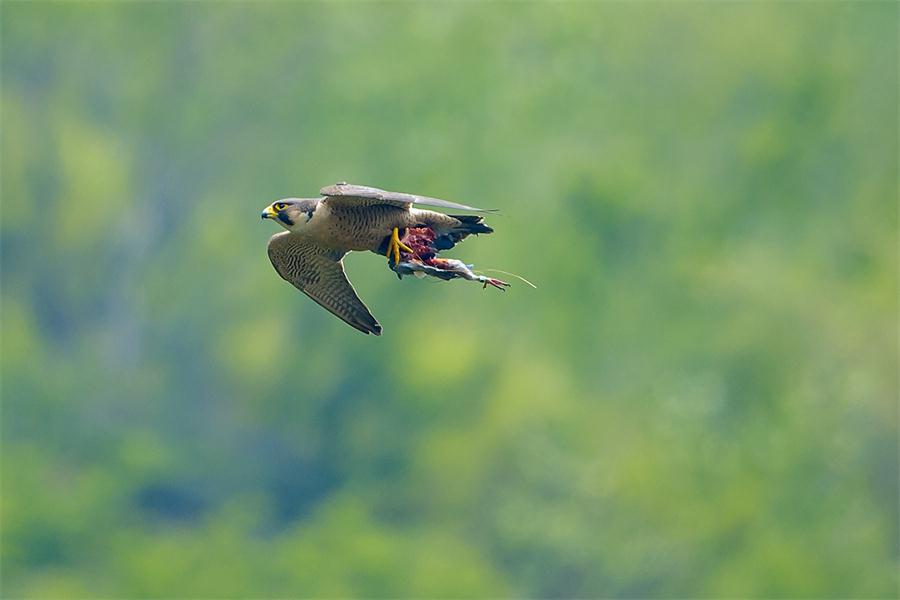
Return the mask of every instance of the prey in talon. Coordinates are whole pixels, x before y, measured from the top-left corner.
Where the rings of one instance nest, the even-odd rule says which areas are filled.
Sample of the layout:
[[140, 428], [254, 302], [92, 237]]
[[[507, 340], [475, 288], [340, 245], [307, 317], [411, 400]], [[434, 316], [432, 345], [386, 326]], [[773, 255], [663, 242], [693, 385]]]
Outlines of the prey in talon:
[[274, 221], [287, 231], [273, 235], [268, 244], [268, 255], [278, 274], [326, 309], [363, 333], [380, 335], [382, 327], [359, 297], [343, 271], [343, 258], [349, 251], [371, 251], [387, 258], [388, 266], [399, 275], [412, 274], [419, 277], [430, 276], [445, 280], [461, 278], [503, 289], [509, 285], [499, 280], [476, 274], [462, 261], [438, 257], [437, 253], [451, 248], [471, 234], [490, 234], [494, 230], [485, 224], [480, 214], [449, 214], [421, 208], [425, 206], [469, 213], [489, 213], [493, 211], [433, 198], [344, 183], [321, 188], [319, 198], [289, 198], [277, 201], [266, 207], [261, 216]]
[[445, 240], [429, 227], [415, 227], [407, 229], [403, 238], [398, 241], [400, 260], [393, 261], [392, 268], [401, 279], [403, 275], [410, 274], [420, 278], [429, 276], [445, 280], [460, 278], [481, 283], [485, 289], [488, 285], [504, 291], [509, 284], [501, 280], [480, 275], [472, 271], [471, 266], [457, 259], [440, 258], [436, 255], [442, 250], [451, 248], [457, 242], [453, 240]]

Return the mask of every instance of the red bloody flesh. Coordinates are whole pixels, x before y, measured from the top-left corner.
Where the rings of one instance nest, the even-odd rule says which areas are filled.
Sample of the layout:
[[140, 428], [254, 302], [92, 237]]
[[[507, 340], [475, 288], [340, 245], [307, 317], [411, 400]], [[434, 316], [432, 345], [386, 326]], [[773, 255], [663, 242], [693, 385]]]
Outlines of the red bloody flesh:
[[436, 236], [435, 232], [429, 227], [420, 227], [416, 228], [408, 228], [401, 241], [413, 250], [413, 254], [401, 249], [401, 260], [416, 260], [431, 265], [436, 255], [436, 251], [432, 244]]

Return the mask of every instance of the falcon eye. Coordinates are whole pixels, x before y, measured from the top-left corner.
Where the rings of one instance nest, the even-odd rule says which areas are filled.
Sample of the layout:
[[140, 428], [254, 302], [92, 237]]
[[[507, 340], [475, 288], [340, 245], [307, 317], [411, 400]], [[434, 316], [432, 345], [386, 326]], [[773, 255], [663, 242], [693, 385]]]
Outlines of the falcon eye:
[[279, 202], [274, 204], [274, 208], [277, 212], [282, 210], [286, 207], [286, 203]]

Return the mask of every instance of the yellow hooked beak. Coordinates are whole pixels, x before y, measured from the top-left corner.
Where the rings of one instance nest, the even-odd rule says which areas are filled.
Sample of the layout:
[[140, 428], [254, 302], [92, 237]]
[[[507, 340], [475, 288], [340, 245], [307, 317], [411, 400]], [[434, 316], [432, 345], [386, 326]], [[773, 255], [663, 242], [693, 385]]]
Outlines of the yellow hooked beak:
[[261, 214], [261, 219], [274, 219], [277, 217], [277, 213], [270, 204]]

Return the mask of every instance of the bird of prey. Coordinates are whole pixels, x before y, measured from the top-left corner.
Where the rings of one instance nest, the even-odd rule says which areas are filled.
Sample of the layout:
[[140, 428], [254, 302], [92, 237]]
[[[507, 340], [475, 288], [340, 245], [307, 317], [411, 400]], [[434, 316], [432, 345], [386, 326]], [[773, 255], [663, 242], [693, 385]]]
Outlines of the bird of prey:
[[260, 217], [273, 220], [286, 230], [271, 237], [268, 244], [268, 255], [278, 274], [332, 313], [363, 333], [381, 335], [382, 327], [359, 297], [344, 273], [342, 259], [350, 251], [370, 251], [387, 256], [389, 266], [398, 274], [434, 275], [444, 279], [459, 277], [483, 282], [502, 289], [505, 282], [475, 275], [460, 261], [436, 258], [437, 252], [450, 248], [470, 234], [493, 233], [479, 215], [451, 215], [419, 208], [425, 206], [469, 212], [484, 213], [490, 211], [434, 198], [384, 190], [342, 182], [320, 189], [320, 198], [288, 198], [277, 201], [266, 207]]

